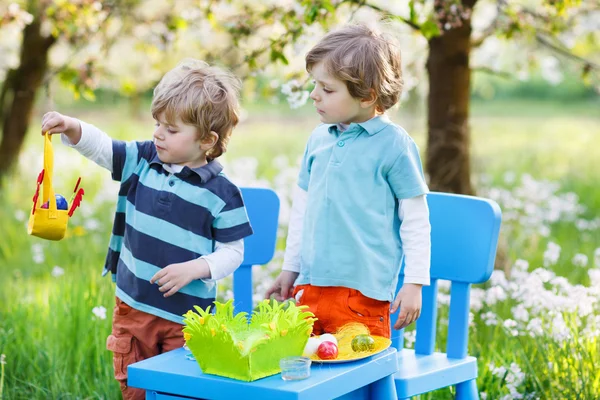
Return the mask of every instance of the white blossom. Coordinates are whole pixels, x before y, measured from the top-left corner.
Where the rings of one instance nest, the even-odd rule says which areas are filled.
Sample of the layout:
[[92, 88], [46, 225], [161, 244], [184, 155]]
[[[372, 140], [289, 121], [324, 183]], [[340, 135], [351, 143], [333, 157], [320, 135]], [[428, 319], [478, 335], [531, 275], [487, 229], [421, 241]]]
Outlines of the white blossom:
[[92, 312], [96, 318], [103, 320], [106, 319], [106, 308], [102, 306], [97, 306], [92, 309]]
[[588, 259], [587, 255], [580, 253], [579, 253], [575, 255], [572, 260], [573, 265], [580, 267], [586, 267], [588, 263]]
[[543, 256], [544, 258], [544, 267], [548, 267], [552, 265], [556, 264], [557, 261], [560, 255], [561, 247], [557, 244], [553, 242], [549, 242]]

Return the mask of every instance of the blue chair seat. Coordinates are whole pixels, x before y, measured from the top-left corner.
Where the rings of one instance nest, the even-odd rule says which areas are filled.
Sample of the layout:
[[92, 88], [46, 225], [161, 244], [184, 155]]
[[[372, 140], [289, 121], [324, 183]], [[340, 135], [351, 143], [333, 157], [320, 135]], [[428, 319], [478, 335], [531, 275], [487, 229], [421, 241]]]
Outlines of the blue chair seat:
[[430, 355], [423, 355], [415, 353], [413, 349], [402, 349], [398, 354], [398, 371], [394, 376], [398, 398], [406, 398], [431, 391], [443, 387], [451, 386], [463, 382], [477, 378], [477, 358], [469, 356], [457, 359], [450, 358], [444, 353], [436, 352]]

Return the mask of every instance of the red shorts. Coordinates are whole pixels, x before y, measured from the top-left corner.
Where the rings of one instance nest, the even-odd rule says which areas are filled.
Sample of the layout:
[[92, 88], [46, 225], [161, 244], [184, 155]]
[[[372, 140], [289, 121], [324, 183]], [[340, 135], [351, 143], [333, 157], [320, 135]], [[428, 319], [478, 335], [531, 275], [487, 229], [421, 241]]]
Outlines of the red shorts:
[[390, 315], [390, 302], [377, 300], [365, 296], [357, 290], [343, 287], [321, 287], [310, 285], [297, 285], [294, 290], [294, 296], [303, 291], [297, 300], [297, 305], [307, 305], [312, 313], [318, 318], [313, 327], [313, 333], [317, 335], [325, 333], [334, 333], [343, 325], [350, 322], [358, 322], [367, 326], [371, 334], [388, 338], [391, 336]]
[[127, 366], [134, 363], [183, 346], [184, 342], [182, 330], [182, 325], [132, 308], [117, 297], [113, 315], [112, 333], [107, 339], [107, 349], [113, 352], [115, 378], [119, 381], [124, 400], [145, 400], [145, 390], [129, 387], [127, 383]]

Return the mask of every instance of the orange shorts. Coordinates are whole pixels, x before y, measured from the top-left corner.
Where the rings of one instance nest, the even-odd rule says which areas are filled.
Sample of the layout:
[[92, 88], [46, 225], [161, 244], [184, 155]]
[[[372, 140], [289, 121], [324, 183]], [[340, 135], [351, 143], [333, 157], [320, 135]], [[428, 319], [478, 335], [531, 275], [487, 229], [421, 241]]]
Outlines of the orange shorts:
[[119, 382], [124, 400], [142, 400], [146, 399], [145, 390], [129, 387], [127, 383], [127, 366], [134, 363], [183, 346], [184, 344], [182, 325], [132, 308], [117, 297], [113, 315], [112, 333], [107, 339], [107, 349], [114, 353], [113, 357], [115, 377]]
[[297, 305], [307, 305], [312, 313], [318, 318], [313, 327], [313, 333], [317, 335], [325, 333], [334, 333], [343, 325], [350, 322], [358, 322], [367, 326], [371, 334], [390, 338], [391, 334], [390, 317], [390, 302], [376, 300], [365, 296], [358, 290], [342, 287], [320, 287], [307, 284], [296, 286], [293, 293], [297, 300]]

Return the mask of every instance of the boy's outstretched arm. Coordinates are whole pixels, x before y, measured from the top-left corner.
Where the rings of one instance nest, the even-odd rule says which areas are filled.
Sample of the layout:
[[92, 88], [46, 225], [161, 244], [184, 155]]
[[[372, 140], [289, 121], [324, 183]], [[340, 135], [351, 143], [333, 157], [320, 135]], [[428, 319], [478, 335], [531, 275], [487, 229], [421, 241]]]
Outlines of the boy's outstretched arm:
[[294, 283], [300, 272], [300, 255], [304, 217], [306, 209], [307, 196], [307, 192], [298, 186], [295, 186], [293, 196], [292, 207], [290, 215], [284, 260], [282, 271], [273, 284], [265, 293], [265, 298], [268, 299], [273, 295], [276, 300], [283, 301], [291, 297], [293, 292]]
[[404, 283], [391, 306], [390, 312], [394, 313], [399, 307], [400, 311], [393, 329], [402, 329], [416, 321], [420, 316], [422, 304], [422, 285], [429, 285], [430, 281], [431, 228], [429, 220], [429, 212], [425, 195], [400, 200], [399, 217], [401, 222], [400, 231], [400, 236], [405, 256]]
[[42, 134], [46, 132], [50, 134], [62, 133], [61, 138], [63, 144], [74, 148], [85, 157], [93, 161], [100, 166], [113, 173], [113, 141], [107, 134], [94, 126], [74, 118], [63, 115], [57, 112], [49, 112], [44, 115], [42, 119]]

